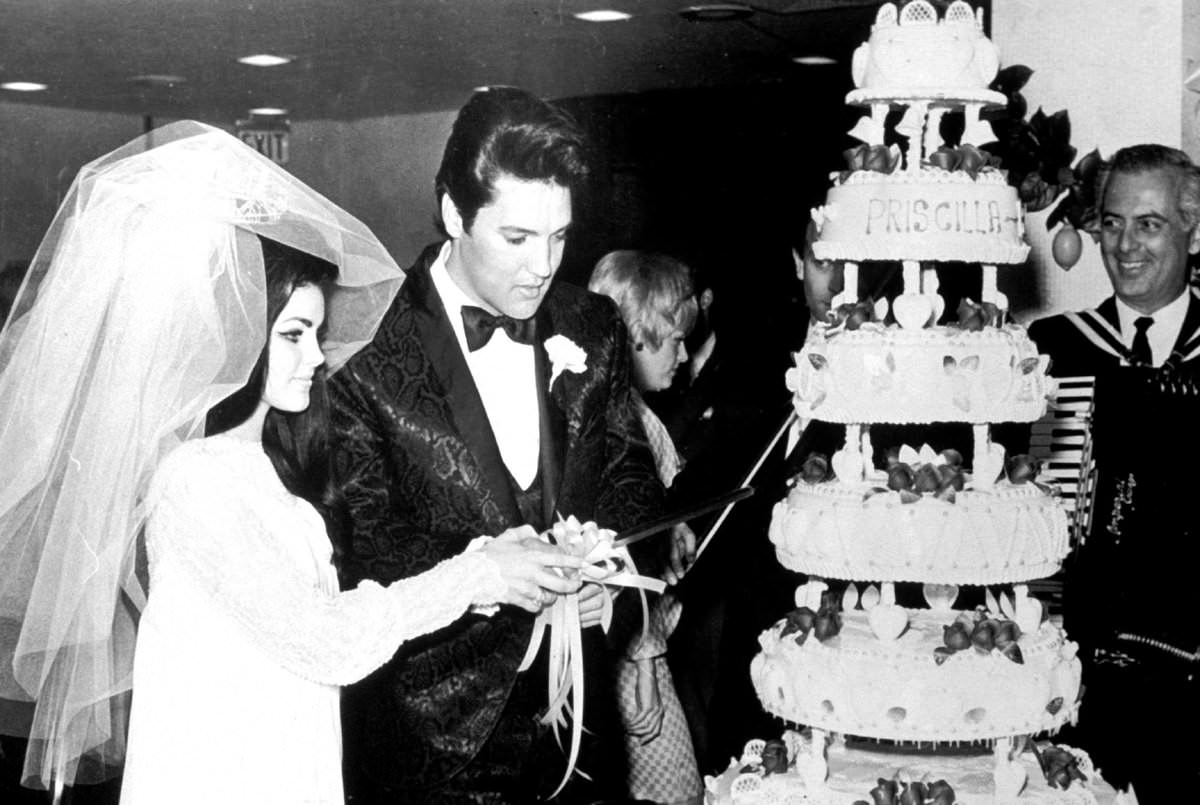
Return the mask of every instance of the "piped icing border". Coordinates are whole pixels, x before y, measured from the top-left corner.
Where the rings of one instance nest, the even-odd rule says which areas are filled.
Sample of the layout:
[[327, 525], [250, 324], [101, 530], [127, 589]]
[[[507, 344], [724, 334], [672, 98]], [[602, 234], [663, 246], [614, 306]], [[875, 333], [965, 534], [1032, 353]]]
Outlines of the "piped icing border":
[[988, 491], [962, 491], [952, 503], [928, 497], [912, 503], [902, 503], [896, 493], [878, 494], [864, 501], [863, 490], [836, 483], [810, 485], [799, 481], [785, 500], [776, 503], [768, 532], [780, 563], [792, 570], [828, 578], [963, 584], [1001, 584], [1044, 578], [1057, 572], [1070, 548], [1067, 516], [1061, 500], [1030, 484], [1012, 486], [1003, 481]]
[[1045, 413], [1048, 398], [1056, 392], [1053, 380], [1046, 375], [1048, 361], [1038, 353], [1023, 327], [1013, 324], [974, 331], [948, 326], [912, 329], [871, 323], [853, 331], [815, 328], [801, 351], [795, 355], [795, 365], [784, 378], [799, 415], [842, 424], [866, 423], [925, 424], [936, 422], [1033, 422]]
[[942, 627], [955, 619], [956, 611], [909, 610], [910, 629], [896, 641], [880, 641], [871, 632], [865, 611], [843, 612], [843, 627], [839, 635], [824, 642], [810, 639], [799, 645], [792, 635], [781, 636], [785, 621], [773, 626], [760, 636], [761, 651], [751, 663], [751, 678], [765, 709], [786, 720], [834, 732], [887, 740], [937, 743], [986, 740], [1056, 730], [1073, 719], [1078, 708], [1081, 668], [1075, 643], [1066, 639], [1061, 629], [1048, 621], [1018, 640], [1024, 662], [1016, 663], [996, 652], [962, 651], [939, 663], [933, 649], [942, 642]]

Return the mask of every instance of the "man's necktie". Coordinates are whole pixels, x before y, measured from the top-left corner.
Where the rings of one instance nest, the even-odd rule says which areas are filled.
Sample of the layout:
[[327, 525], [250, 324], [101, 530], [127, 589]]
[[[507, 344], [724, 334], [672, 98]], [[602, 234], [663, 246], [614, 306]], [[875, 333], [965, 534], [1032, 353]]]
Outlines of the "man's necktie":
[[1154, 322], [1153, 317], [1143, 316], [1136, 319], [1134, 323], [1136, 333], [1133, 340], [1131, 353], [1134, 365], [1153, 366], [1152, 354], [1147, 335], [1147, 331]]
[[534, 343], [534, 318], [519, 320], [503, 315], [493, 315], [478, 307], [465, 305], [460, 308], [468, 347], [471, 353], [487, 345], [497, 327], [503, 329], [511, 340], [518, 343], [530, 345]]

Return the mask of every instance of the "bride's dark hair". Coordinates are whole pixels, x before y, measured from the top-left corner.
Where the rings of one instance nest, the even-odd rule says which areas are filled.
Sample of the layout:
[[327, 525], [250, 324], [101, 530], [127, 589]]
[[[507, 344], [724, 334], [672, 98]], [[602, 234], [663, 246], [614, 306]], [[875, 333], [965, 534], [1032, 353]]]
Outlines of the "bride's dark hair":
[[[312, 503], [323, 516], [333, 537], [339, 521], [339, 499], [331, 477], [328, 446], [329, 420], [326, 375], [323, 367], [314, 373], [309, 405], [304, 411], [284, 412], [272, 407], [267, 413], [263, 429], [263, 446], [285, 488], [291, 493]], [[211, 408], [206, 417], [206, 436], [222, 433], [242, 423], [254, 412], [262, 397], [267, 367], [271, 329], [296, 288], [315, 285], [326, 295], [339, 275], [337, 265], [260, 235], [267, 289], [266, 321], [268, 337], [245, 386]]]

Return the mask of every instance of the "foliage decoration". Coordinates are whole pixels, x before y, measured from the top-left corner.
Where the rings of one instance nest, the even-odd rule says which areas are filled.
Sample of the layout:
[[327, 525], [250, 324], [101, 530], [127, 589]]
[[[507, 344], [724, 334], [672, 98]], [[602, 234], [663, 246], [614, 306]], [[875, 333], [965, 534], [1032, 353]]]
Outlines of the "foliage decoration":
[[1097, 149], [1089, 153], [1072, 166], [1078, 151], [1071, 143], [1071, 126], [1068, 111], [1060, 110], [1048, 115], [1040, 108], [1026, 121], [1027, 103], [1021, 91], [1035, 71], [1024, 65], [1012, 65], [999, 71], [990, 88], [1005, 95], [1008, 100], [1005, 107], [986, 111], [981, 115], [992, 124], [998, 140], [981, 147], [997, 157], [1008, 174], [1008, 183], [1017, 188], [1018, 195], [1028, 211], [1034, 212], [1054, 206], [1046, 220], [1047, 229], [1052, 229], [1064, 220], [1075, 228], [1095, 234], [1098, 230], [1097, 181], [1105, 164]]

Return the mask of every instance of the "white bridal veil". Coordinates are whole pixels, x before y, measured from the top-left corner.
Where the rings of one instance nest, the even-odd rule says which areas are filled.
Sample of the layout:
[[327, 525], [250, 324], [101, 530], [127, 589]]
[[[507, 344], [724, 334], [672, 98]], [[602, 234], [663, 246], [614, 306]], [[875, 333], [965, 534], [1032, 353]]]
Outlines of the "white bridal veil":
[[30, 785], [94, 782], [116, 774], [123, 756], [136, 621], [146, 597], [136, 566], [145, 486], [158, 460], [180, 442], [202, 434], [206, 410], [245, 383], [266, 339], [265, 282], [258, 233], [338, 264], [341, 275], [328, 303], [327, 361], [334, 369], [370, 339], [404, 275], [366, 226], [228, 134], [190, 120], [157, 129], [82, 168], [34, 258], [0, 338], [0, 733], [29, 737], [24, 779]]

